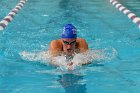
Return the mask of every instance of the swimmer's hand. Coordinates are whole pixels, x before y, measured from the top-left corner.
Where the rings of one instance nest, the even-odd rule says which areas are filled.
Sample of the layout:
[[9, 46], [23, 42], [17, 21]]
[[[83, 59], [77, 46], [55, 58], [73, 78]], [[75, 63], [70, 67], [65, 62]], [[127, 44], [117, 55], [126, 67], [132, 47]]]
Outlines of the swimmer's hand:
[[88, 62], [79, 63], [77, 64], [73, 62], [69, 62], [67, 65], [67, 69], [69, 70], [73, 70], [77, 67], [75, 66], [81, 66], [90, 64], [92, 63], [88, 61]]
[[74, 70], [74, 63], [72, 62], [68, 63], [67, 66], [68, 70]]
[[71, 66], [75, 63], [71, 62], [66, 65]]
[[67, 69], [70, 71], [76, 69], [77, 66], [80, 66], [74, 62], [69, 62], [67, 65]]

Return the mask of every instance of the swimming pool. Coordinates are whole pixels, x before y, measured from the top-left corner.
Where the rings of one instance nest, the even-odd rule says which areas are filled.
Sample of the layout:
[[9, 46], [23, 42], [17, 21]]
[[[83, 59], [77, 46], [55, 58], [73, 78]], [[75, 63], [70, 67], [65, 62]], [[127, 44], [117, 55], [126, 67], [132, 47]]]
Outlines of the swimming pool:
[[[4, 31], [0, 31], [0, 93], [94, 93], [138, 93], [140, 85], [140, 75], [139, 71], [140, 61], [140, 30], [135, 23], [134, 25], [131, 20], [127, 18], [127, 16], [121, 13], [113, 6], [109, 2], [109, 0], [88, 0], [84, 1], [78, 0], [58, 0], [54, 2], [51, 0], [28, 0], [28, 1], [22, 10], [17, 14], [12, 22], [8, 25]], [[88, 43], [91, 50], [97, 50], [101, 49], [105, 50], [108, 55], [112, 54], [112, 48], [116, 51], [115, 57], [110, 59], [98, 59], [94, 61], [99, 64], [93, 64], [83, 67], [78, 73], [74, 74], [68, 73], [64, 73], [48, 65], [46, 65], [39, 60], [33, 58], [29, 60], [25, 60], [20, 56], [20, 52], [27, 51], [31, 53], [37, 53], [48, 50], [49, 44], [51, 40], [59, 38], [61, 30], [66, 23], [73, 23], [77, 27], [78, 31], [78, 36], [86, 39]], [[0, 0], [0, 6], [5, 6], [0, 9], [1, 14], [0, 19], [2, 19], [20, 0], [15, 0], [11, 3], [8, 4], [9, 0]], [[139, 16], [140, 7], [136, 5], [140, 2], [139, 0], [119, 0], [120, 2]]]

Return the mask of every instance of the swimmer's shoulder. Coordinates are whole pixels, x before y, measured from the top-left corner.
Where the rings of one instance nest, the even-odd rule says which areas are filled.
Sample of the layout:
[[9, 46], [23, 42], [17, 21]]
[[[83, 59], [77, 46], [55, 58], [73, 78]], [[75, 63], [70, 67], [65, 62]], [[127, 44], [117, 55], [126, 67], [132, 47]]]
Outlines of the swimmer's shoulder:
[[88, 50], [88, 45], [85, 39], [83, 38], [77, 38], [77, 41], [76, 39], [78, 50], [79, 48], [81, 52], [84, 52]]
[[49, 50], [52, 56], [55, 56], [53, 57], [60, 55], [62, 51], [62, 42], [59, 38], [58, 40], [55, 40], [51, 41]]
[[62, 40], [60, 39], [56, 39], [58, 40], [52, 40], [50, 44], [50, 48], [55, 49], [63, 48], [62, 47]]
[[79, 42], [85, 42], [87, 41], [83, 38], [77, 38], [76, 41]]

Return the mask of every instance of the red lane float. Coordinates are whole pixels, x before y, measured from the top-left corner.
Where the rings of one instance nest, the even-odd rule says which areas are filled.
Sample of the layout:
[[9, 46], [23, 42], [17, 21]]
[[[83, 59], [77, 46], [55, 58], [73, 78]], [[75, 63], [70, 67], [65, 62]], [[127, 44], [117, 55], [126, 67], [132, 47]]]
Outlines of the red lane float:
[[28, 0], [22, 0], [14, 7], [16, 8], [13, 8], [5, 18], [4, 17], [2, 21], [0, 21], [0, 30], [4, 30], [7, 25], [12, 21], [14, 17], [18, 12], [18, 11], [22, 9], [22, 8], [26, 2]]
[[116, 7], [117, 9], [123, 13], [128, 16], [128, 18], [132, 20], [135, 24], [137, 24], [140, 29], [140, 19], [137, 15], [136, 17], [136, 14], [133, 13], [129, 10], [116, 0], [110, 0], [110, 3]]

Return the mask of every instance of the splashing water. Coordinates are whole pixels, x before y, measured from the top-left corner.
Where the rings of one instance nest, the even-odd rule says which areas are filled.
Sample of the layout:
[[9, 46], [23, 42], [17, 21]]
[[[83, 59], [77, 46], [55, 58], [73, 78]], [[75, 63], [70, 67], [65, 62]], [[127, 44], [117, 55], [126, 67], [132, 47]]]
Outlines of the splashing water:
[[[71, 61], [71, 62], [73, 62], [72, 70], [77, 69], [83, 65], [81, 64], [85, 64], [89, 62], [94, 63], [94, 61], [110, 60], [111, 60], [117, 56], [117, 51], [113, 48], [104, 48], [106, 49], [94, 50], [89, 50], [89, 51], [85, 53], [81, 53], [75, 54], [75, 55]], [[42, 63], [46, 65], [49, 65], [50, 59], [51, 61], [51, 56], [48, 50], [48, 52], [41, 52], [35, 53], [23, 51], [24, 52], [19, 53], [22, 59], [30, 61], [40, 61], [38, 62]], [[55, 63], [59, 64], [59, 68], [64, 71], [64, 70], [68, 70], [68, 65], [67, 65], [70, 61], [67, 61], [66, 57], [63, 55], [59, 56], [53, 58], [54, 63]]]
[[49, 59], [51, 58], [51, 54], [50, 56], [49, 52], [40, 52], [36, 53], [34, 52], [30, 52], [22, 51], [24, 52], [20, 52], [19, 54], [23, 60], [34, 61], [32, 62], [36, 61], [40, 61], [39, 62], [44, 64], [48, 64], [48, 61], [51, 61]]

